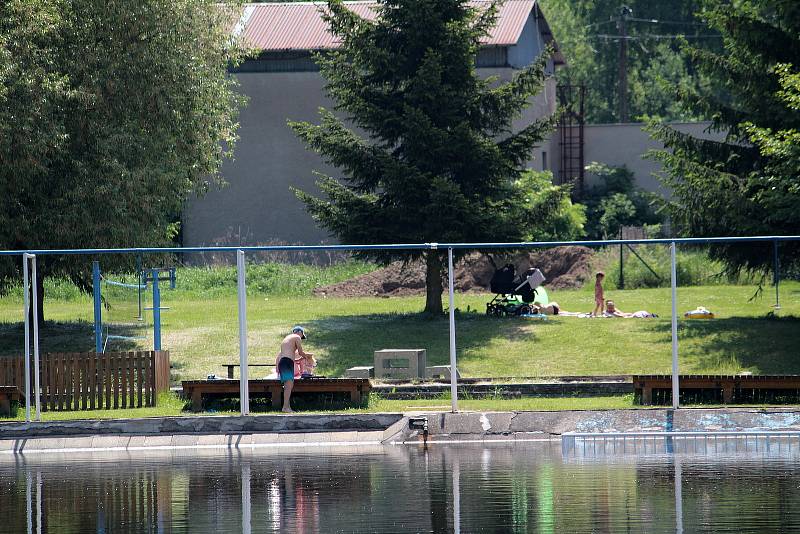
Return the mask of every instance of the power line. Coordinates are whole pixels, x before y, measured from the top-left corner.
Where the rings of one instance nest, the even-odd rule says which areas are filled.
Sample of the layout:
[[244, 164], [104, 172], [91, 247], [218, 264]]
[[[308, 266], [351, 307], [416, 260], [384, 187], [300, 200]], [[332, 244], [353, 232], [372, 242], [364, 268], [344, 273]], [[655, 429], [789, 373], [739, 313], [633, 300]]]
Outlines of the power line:
[[623, 35], [597, 34], [585, 36], [588, 39], [621, 40], [629, 41], [655, 39], [675, 39], [679, 38], [692, 39], [717, 38], [722, 38], [722, 35], [710, 34], [696, 35], [674, 34], [651, 34]]
[[585, 26], [586, 29], [607, 24], [615, 23], [618, 21], [615, 19], [610, 19], [610, 20], [592, 23]]
[[627, 17], [627, 21], [642, 22], [656, 24], [684, 25], [695, 26], [706, 26], [706, 24], [700, 22], [686, 21], [676, 21], [666, 20], [650, 19], [631, 17]]

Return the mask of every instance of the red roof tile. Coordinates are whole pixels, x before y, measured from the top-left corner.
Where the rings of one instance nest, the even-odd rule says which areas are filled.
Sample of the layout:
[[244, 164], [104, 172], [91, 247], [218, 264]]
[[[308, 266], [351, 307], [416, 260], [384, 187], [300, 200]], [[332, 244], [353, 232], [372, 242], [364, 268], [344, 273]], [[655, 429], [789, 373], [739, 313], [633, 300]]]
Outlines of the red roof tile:
[[[319, 2], [293, 2], [289, 3], [272, 3], [246, 4], [242, 18], [236, 28], [236, 33], [242, 33], [246, 45], [260, 50], [275, 51], [304, 50], [318, 50], [336, 48], [336, 42], [320, 15], [319, 10], [325, 3]], [[500, 8], [496, 27], [484, 41], [486, 46], [500, 46], [517, 44], [526, 21], [537, 0], [507, 0]], [[374, 2], [347, 2], [346, 6], [362, 17], [372, 19], [376, 17], [375, 10], [378, 4]], [[488, 5], [486, 1], [474, 0], [470, 3], [474, 6]]]

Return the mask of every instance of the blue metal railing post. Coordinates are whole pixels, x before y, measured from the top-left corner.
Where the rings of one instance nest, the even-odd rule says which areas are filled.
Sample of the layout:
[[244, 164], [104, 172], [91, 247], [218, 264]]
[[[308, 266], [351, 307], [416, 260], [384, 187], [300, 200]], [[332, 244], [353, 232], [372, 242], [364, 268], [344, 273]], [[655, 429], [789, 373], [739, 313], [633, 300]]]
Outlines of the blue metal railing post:
[[99, 261], [92, 261], [93, 273], [93, 287], [94, 309], [95, 344], [95, 349], [97, 353], [103, 353], [102, 326], [102, 306], [101, 279]]
[[158, 270], [152, 268], [151, 272], [153, 284], [153, 311], [154, 333], [154, 351], [161, 351], [161, 318], [160, 313], [161, 307], [158, 274]]

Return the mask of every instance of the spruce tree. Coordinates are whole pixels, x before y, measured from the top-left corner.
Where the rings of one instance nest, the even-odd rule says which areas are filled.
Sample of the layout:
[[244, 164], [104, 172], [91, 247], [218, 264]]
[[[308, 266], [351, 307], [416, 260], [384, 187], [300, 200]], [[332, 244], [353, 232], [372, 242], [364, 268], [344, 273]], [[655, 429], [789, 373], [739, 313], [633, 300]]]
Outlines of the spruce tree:
[[[742, 1], [710, 0], [700, 16], [724, 36], [724, 52], [718, 53], [690, 46], [684, 48], [699, 70], [713, 82], [703, 91], [679, 93], [681, 100], [713, 121], [712, 129], [726, 134], [721, 142], [697, 139], [662, 124], [651, 126], [654, 136], [665, 143], [667, 150], [656, 154], [665, 165], [665, 181], [676, 195], [670, 206], [670, 213], [679, 232], [689, 236], [736, 236], [797, 234], [800, 227], [800, 155], [790, 141], [800, 128], [800, 111], [792, 85], [800, 57], [800, 4], [794, 0], [750, 0]], [[767, 272], [773, 264], [771, 244], [713, 246], [712, 255], [725, 261], [730, 273], [743, 270]], [[781, 244], [782, 262], [787, 268], [800, 261], [800, 247], [793, 243]]]
[[[387, 243], [517, 241], [527, 230], [519, 219], [520, 192], [514, 186], [534, 148], [554, 126], [552, 117], [535, 121], [521, 129], [512, 130], [512, 122], [542, 88], [548, 74], [549, 50], [506, 84], [479, 78], [474, 65], [481, 41], [496, 24], [498, 5], [489, 2], [477, 10], [465, 0], [386, 0], [379, 3], [376, 21], [369, 21], [356, 16], [339, 0], [328, 0], [322, 15], [342, 47], [317, 58], [326, 83], [326, 91], [336, 104], [334, 110], [321, 109], [321, 123], [289, 122], [302, 140], [342, 173], [341, 180], [325, 175], [317, 182], [326, 198], [317, 198], [306, 192], [295, 191], [313, 217], [346, 244]], [[422, 253], [426, 263], [426, 312], [442, 313], [444, 252], [438, 250]], [[370, 255], [381, 262], [409, 258], [408, 252]], [[547, 220], [560, 203], [540, 208], [537, 220]], [[367, 137], [360, 136], [344, 120], [366, 133]]]

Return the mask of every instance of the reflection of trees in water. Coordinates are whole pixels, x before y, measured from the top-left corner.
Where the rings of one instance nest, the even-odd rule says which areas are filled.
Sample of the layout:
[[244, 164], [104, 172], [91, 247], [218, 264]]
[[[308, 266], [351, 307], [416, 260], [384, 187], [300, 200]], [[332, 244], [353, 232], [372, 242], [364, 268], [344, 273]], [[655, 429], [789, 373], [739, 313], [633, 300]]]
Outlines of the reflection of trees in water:
[[[17, 465], [0, 463], [0, 485], [3, 495], [1, 531], [11, 524], [13, 531], [23, 530], [28, 518], [27, 485], [41, 473], [42, 530], [50, 532], [85, 531], [145, 531], [152, 530], [241, 531], [248, 517], [253, 531], [350, 531], [362, 529], [376, 531], [501, 532], [614, 531], [629, 525], [634, 530], [661, 530], [675, 522], [675, 467], [669, 457], [564, 460], [547, 449], [522, 446], [497, 445], [489, 447], [396, 447], [327, 451], [319, 449], [285, 450], [270, 453], [212, 454], [196, 452], [164, 456], [96, 457], [92, 460], [44, 454], [31, 463], [19, 458]], [[794, 524], [800, 507], [800, 492], [795, 491], [800, 468], [789, 461], [751, 459], [699, 461], [682, 458], [683, 518], [686, 531], [734, 522], [746, 530], [767, 530]], [[453, 495], [458, 487], [458, 509]]]

